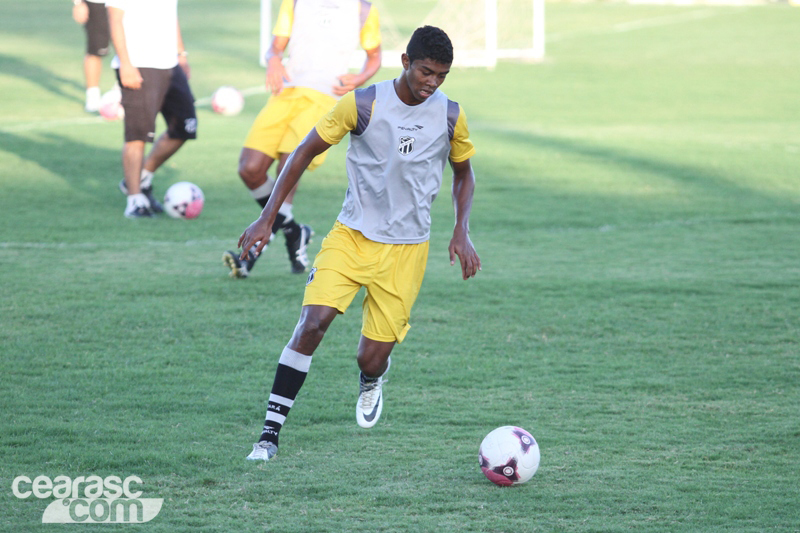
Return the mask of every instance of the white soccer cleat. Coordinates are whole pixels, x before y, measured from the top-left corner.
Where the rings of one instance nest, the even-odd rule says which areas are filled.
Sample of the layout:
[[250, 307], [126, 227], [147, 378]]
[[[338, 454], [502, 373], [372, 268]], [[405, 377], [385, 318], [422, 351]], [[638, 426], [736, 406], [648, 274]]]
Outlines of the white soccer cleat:
[[267, 441], [260, 441], [253, 444], [253, 450], [245, 459], [254, 461], [259, 460], [268, 461], [277, 454], [278, 448], [274, 443]]
[[388, 372], [391, 362], [389, 358], [389, 363], [386, 370], [383, 375], [376, 380], [364, 381], [362, 373], [360, 380], [360, 392], [356, 408], [356, 416], [358, 425], [363, 428], [371, 428], [376, 424], [380, 417], [383, 405], [382, 390], [382, 385], [387, 381], [383, 378]]

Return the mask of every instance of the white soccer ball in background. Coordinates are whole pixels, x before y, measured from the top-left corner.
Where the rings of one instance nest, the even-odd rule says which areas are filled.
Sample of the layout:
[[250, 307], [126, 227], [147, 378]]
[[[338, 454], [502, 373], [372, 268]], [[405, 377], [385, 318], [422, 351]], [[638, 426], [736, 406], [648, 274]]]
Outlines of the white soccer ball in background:
[[99, 112], [101, 116], [107, 120], [120, 120], [124, 118], [124, 109], [121, 104], [121, 90], [116, 85], [114, 88], [108, 91], [101, 96], [101, 100]]
[[524, 483], [532, 478], [538, 469], [540, 458], [540, 452], [537, 442], [530, 433], [521, 428], [513, 426], [503, 426], [492, 431], [482, 441], [479, 452], [479, 461], [481, 469], [486, 477], [495, 484], [502, 486], [507, 486]]
[[232, 86], [222, 86], [213, 93], [211, 102], [212, 108], [215, 112], [227, 116], [231, 116], [236, 115], [241, 112], [244, 106], [244, 98], [241, 92]]
[[179, 219], [193, 219], [200, 215], [204, 205], [204, 196], [202, 190], [196, 185], [192, 183], [183, 181], [184, 182], [178, 182], [169, 187], [165, 195], [164, 202], [164, 210], [171, 217]]

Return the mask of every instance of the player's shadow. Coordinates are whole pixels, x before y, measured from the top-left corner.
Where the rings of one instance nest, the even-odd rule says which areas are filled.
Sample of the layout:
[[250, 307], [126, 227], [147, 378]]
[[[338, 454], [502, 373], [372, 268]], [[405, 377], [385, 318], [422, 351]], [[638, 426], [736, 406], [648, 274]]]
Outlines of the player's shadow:
[[81, 84], [72, 79], [61, 77], [42, 67], [28, 62], [18, 57], [0, 54], [0, 71], [7, 75], [16, 77], [28, 80], [40, 86], [44, 89], [52, 93], [63, 97], [67, 99], [76, 101], [82, 104], [83, 102], [76, 94], [82, 94], [84, 89]]
[[36, 164], [42, 168], [63, 179], [78, 191], [96, 197], [97, 201], [105, 201], [113, 195], [119, 195], [117, 184], [122, 174], [120, 157], [122, 144], [120, 140], [120, 149], [112, 149], [99, 147], [77, 142], [73, 139], [52, 133], [45, 133], [34, 138], [27, 136], [19, 136], [9, 132], [0, 130], [0, 153], [5, 152], [15, 155], [25, 160]]

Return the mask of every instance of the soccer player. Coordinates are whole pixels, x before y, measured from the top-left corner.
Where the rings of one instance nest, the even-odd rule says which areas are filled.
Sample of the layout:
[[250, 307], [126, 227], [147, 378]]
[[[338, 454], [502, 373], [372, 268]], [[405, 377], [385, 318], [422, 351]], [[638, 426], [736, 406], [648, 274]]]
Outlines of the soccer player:
[[[334, 106], [338, 98], [368, 81], [381, 67], [381, 39], [377, 9], [367, 0], [283, 0], [273, 33], [274, 37], [267, 55], [266, 86], [272, 95], [254, 122], [245, 140], [238, 166], [239, 176], [262, 209], [267, 204], [275, 182], [266, 174], [276, 160], [278, 175], [290, 154], [319, 119]], [[309, 262], [306, 247], [313, 233], [309, 226], [299, 224], [294, 220], [292, 211], [295, 188], [288, 193], [275, 218], [271, 239], [279, 229], [283, 229], [292, 273], [305, 273]], [[258, 257], [252, 254], [241, 260], [238, 252], [228, 251], [223, 254], [223, 263], [229, 267], [231, 278], [247, 278]], [[360, 42], [367, 55], [360, 73], [349, 73], [350, 61]], [[323, 152], [308, 165], [311, 171], [326, 159]], [[286, 50], [290, 57], [285, 68], [281, 59]]]
[[[111, 36], [117, 55], [111, 65], [116, 68], [122, 95], [122, 105], [125, 111], [122, 161], [124, 178], [119, 185], [121, 191], [128, 196], [124, 215], [129, 218], [150, 217], [154, 214], [163, 212], [163, 208], [153, 195], [153, 173], [183, 146], [186, 140], [196, 139], [197, 121], [193, 97], [188, 82], [190, 71], [178, 21], [177, 0], [106, 0]], [[167, 131], [155, 139], [156, 117], [160, 111], [167, 124]], [[145, 161], [145, 144], [156, 140]]]
[[262, 433], [247, 460], [270, 460], [278, 451], [279, 433], [310, 368], [312, 356], [335, 317], [346, 310], [361, 287], [368, 289], [363, 304], [362, 333], [356, 354], [360, 372], [360, 391], [356, 409], [357, 424], [367, 429], [379, 420], [383, 406], [382, 386], [394, 345], [402, 341], [409, 329], [410, 312], [423, 280], [429, 245], [431, 204], [439, 191], [446, 162], [453, 168], [452, 192], [455, 211], [455, 227], [449, 246], [451, 265], [458, 256], [464, 281], [476, 275], [482, 264], [469, 237], [469, 221], [475, 181], [469, 158], [476, 152], [469, 138], [465, 114], [458, 104], [438, 90], [448, 74], [454, 54], [450, 40], [441, 29], [427, 26], [415, 30], [402, 57], [403, 72], [398, 77], [346, 94], [330, 112], [320, 120], [290, 156], [260, 217], [246, 229], [239, 239], [243, 257], [257, 241], [256, 255], [269, 240], [272, 225], [283, 201], [315, 157], [350, 134], [346, 165], [349, 185], [341, 212], [316, 258], [307, 281], [300, 319], [290, 340], [280, 356]]
[[110, 36], [108, 18], [104, 0], [73, 0], [72, 16], [77, 23], [84, 26], [87, 40], [86, 52], [83, 62], [84, 75], [86, 85], [85, 112], [94, 113], [100, 111], [101, 101], [101, 93], [99, 87], [102, 69], [102, 58], [108, 54]]

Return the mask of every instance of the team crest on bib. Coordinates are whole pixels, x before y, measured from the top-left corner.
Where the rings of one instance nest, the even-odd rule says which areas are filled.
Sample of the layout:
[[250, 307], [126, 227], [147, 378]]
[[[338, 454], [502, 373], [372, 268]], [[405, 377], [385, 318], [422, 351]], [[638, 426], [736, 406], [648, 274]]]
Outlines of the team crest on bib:
[[400, 137], [400, 142], [398, 150], [402, 155], [406, 155], [410, 154], [413, 150], [413, 145], [415, 141], [415, 137], [406, 136]]

